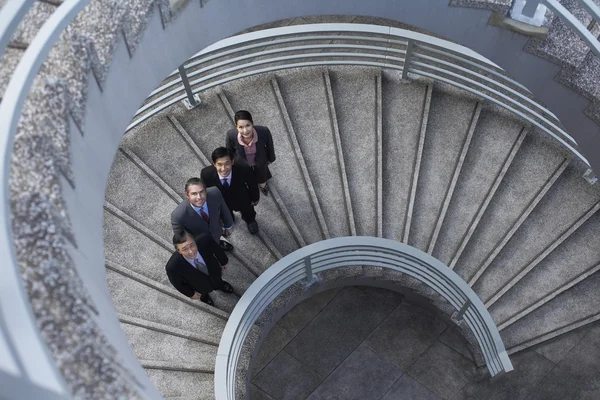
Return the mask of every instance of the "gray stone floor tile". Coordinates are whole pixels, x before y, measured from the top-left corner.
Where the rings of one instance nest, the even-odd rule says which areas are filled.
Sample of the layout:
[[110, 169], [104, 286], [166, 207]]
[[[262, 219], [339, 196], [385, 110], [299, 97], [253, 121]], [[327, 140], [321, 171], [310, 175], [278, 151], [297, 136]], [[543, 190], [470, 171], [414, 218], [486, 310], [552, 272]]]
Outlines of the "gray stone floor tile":
[[286, 352], [282, 351], [254, 378], [253, 383], [261, 390], [278, 400], [305, 399], [322, 382], [323, 378], [295, 359]]
[[446, 328], [446, 324], [427, 311], [403, 302], [370, 336], [365, 343], [383, 358], [397, 366], [405, 372], [415, 360], [431, 346]]
[[476, 374], [476, 367], [474, 363], [452, 349], [440, 342], [436, 342], [433, 346], [428, 349], [408, 370], [408, 374], [435, 394], [444, 399], [450, 399], [458, 393]]
[[328, 376], [372, 331], [378, 325], [398, 306], [398, 299], [385, 301], [375, 300], [363, 290], [355, 287], [351, 287], [343, 290], [286, 346], [285, 350], [321, 375]]
[[260, 389], [253, 384], [250, 385], [251, 396], [252, 400], [275, 400], [270, 396]]
[[590, 400], [595, 400], [600, 398], [600, 336], [594, 331], [590, 330], [559, 364], [547, 375], [535, 389], [535, 391], [529, 399], [534, 400], [561, 400], [565, 399]]
[[259, 373], [301, 330], [333, 299], [340, 289], [333, 289], [317, 294], [297, 305], [285, 315], [277, 323], [263, 343], [255, 361], [253, 373], [255, 375]]
[[419, 383], [406, 374], [399, 379], [385, 395], [381, 400], [439, 400], [441, 399]]
[[400, 376], [402, 371], [380, 357], [366, 346], [362, 345], [355, 350], [306, 400], [328, 399], [329, 400], [350, 400], [377, 399], [381, 398]]
[[492, 400], [512, 400], [527, 399], [529, 395], [533, 393], [537, 384], [551, 371], [555, 364], [533, 351], [526, 351], [511, 357], [515, 370], [493, 379], [486, 379], [479, 382], [471, 382], [466, 385], [454, 399], [457, 400], [477, 400], [481, 399]]
[[469, 359], [473, 361], [473, 355], [471, 352], [467, 339], [460, 333], [460, 329], [456, 327], [449, 327], [439, 338], [440, 341]]

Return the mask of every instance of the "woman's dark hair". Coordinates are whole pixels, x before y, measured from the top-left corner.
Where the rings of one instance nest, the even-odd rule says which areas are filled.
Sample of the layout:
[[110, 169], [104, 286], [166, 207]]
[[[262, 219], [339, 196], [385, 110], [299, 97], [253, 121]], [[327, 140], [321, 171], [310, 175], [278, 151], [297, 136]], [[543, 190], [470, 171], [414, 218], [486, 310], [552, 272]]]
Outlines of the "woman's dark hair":
[[229, 157], [231, 161], [232, 159], [233, 161], [233, 156], [231, 152], [228, 148], [224, 147], [218, 147], [212, 152], [211, 156], [213, 164], [217, 161], [217, 159], [225, 157]]
[[180, 231], [182, 232], [176, 232], [173, 237], [173, 244], [176, 250], [178, 249], [176, 245], [184, 243], [186, 242], [188, 237], [192, 237], [192, 236], [189, 232], [185, 231]]
[[236, 112], [234, 116], [235, 123], [237, 126], [237, 122], [240, 120], [247, 120], [254, 124], [253, 121], [252, 116], [249, 111], [244, 110], [240, 110]]

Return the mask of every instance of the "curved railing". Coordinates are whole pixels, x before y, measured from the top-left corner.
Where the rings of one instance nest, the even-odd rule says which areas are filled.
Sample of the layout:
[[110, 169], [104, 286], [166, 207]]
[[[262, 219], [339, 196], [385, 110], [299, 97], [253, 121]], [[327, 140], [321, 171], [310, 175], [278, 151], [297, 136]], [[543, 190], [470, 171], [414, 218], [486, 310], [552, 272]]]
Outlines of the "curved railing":
[[[11, 227], [11, 216], [9, 193], [9, 175], [12, 149], [22, 108], [35, 78], [42, 64], [60, 35], [70, 22], [91, 0], [65, 0], [46, 21], [27, 48], [13, 74], [0, 104], [0, 152], [3, 158], [0, 164], [0, 203], [2, 207], [0, 214], [0, 326], [0, 336], [4, 335], [4, 345], [9, 349], [17, 374], [10, 374], [11, 380], [1, 386], [7, 398], [52, 398], [67, 397], [67, 388], [41, 338], [29, 305], [16, 259]], [[27, 12], [34, 2], [30, 0], [8, 1], [0, 11], [0, 52], [3, 52], [12, 35]], [[0, 362], [0, 379], [4, 371], [10, 371], [9, 366]]]
[[343, 237], [318, 242], [300, 249], [283, 258], [261, 274], [246, 291], [232, 312], [222, 335], [218, 350], [215, 371], [215, 399], [220, 400], [235, 400], [237, 367], [246, 337], [264, 310], [286, 289], [304, 280], [308, 282], [313, 281], [314, 275], [328, 270], [358, 265], [379, 267], [409, 275], [428, 285], [447, 300], [457, 311], [456, 319], [462, 319], [477, 340], [491, 375], [513, 369], [496, 326], [486, 308], [473, 290], [455, 272], [433, 257], [415, 248], [392, 240], [370, 237]]
[[194, 95], [206, 90], [237, 79], [268, 72], [300, 67], [335, 65], [353, 65], [377, 67], [401, 71], [403, 78], [423, 77], [453, 85], [491, 102], [519, 116], [552, 137], [588, 165], [587, 161], [577, 148], [575, 140], [565, 132], [556, 116], [536, 101], [527, 89], [507, 76], [501, 68], [487, 59], [463, 46], [420, 33], [391, 27], [357, 24], [313, 24], [270, 29], [236, 36], [222, 40], [196, 54], [168, 77], [159, 88], [153, 91], [135, 115], [127, 131], [180, 101], [185, 100], [189, 106], [197, 105], [198, 99]]

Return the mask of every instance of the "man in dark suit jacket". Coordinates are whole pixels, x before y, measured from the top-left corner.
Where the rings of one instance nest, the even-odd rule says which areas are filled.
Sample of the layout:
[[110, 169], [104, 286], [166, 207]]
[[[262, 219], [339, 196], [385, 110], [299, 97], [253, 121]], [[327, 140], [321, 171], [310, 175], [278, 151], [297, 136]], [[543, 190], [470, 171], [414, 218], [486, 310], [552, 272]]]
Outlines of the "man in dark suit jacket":
[[194, 236], [203, 233], [210, 234], [217, 243], [219, 243], [224, 250], [229, 251], [234, 247], [228, 242], [224, 240], [220, 240], [221, 235], [228, 236], [231, 232], [233, 224], [231, 213], [224, 200], [220, 192], [217, 188], [207, 188], [204, 182], [198, 178], [190, 178], [185, 185], [185, 193], [186, 197], [171, 214], [171, 221], [173, 232], [178, 233], [185, 231], [189, 232]]
[[212, 290], [221, 290], [227, 293], [233, 293], [233, 287], [221, 278], [222, 271], [228, 267], [228, 258], [219, 245], [207, 234], [201, 234], [194, 239], [189, 232], [184, 231], [174, 234], [173, 242], [176, 249], [166, 265], [166, 272], [169, 280], [179, 292], [193, 299], [198, 299], [210, 305], [215, 305], [209, 295]]
[[211, 154], [213, 165], [205, 167], [201, 172], [201, 177], [208, 187], [215, 187], [219, 189], [230, 211], [240, 211], [243, 219], [246, 223], [251, 234], [256, 234], [258, 231], [258, 223], [255, 221], [256, 213], [253, 207], [258, 204], [260, 194], [255, 176], [249, 166], [240, 164], [234, 162], [231, 151], [224, 147], [219, 147]]

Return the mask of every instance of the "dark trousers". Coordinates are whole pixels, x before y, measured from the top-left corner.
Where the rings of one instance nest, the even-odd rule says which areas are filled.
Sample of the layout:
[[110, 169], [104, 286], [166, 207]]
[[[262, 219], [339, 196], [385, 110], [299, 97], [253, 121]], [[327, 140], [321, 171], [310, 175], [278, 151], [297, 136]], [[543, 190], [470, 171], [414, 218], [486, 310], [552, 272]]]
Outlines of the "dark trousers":
[[209, 281], [212, 288], [211, 290], [205, 292], [196, 290], [196, 291], [202, 295], [206, 295], [215, 290], [221, 289], [223, 285], [223, 281], [221, 277], [221, 272], [220, 268], [218, 273], [212, 273], [207, 276], [205, 275], [207, 280]]
[[255, 221], [256, 213], [253, 206], [252, 205], [248, 203], [242, 207], [233, 208], [230, 204], [227, 204], [229, 209], [231, 210], [232, 217], [234, 217], [233, 212], [233, 211], [237, 211], [241, 212], [242, 216], [242, 218], [246, 223], [250, 223]]

